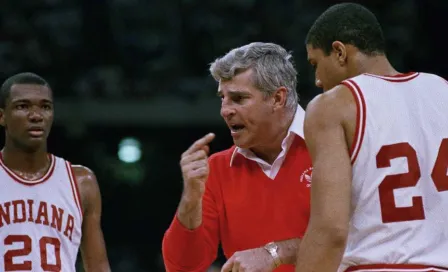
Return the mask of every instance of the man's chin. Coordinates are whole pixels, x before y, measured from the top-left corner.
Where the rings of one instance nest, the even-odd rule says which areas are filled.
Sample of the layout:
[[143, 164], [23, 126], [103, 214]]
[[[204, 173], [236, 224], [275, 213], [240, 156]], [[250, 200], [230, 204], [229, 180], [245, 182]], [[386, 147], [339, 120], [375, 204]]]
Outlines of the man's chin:
[[249, 149], [251, 147], [247, 142], [239, 140], [235, 140], [235, 138], [233, 141], [234, 145], [238, 147], [239, 148], [245, 149]]

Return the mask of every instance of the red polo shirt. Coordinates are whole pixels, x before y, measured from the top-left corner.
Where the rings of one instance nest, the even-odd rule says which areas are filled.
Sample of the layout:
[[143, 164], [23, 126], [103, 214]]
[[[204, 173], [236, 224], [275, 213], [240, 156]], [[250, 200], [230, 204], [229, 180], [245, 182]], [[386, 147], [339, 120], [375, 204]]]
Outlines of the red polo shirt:
[[[269, 242], [303, 237], [309, 219], [310, 199], [311, 161], [303, 138], [293, 133], [290, 145], [286, 150], [281, 166], [273, 172], [266, 171], [260, 163], [248, 158], [243, 152], [236, 152], [235, 147], [212, 155], [209, 160], [210, 172], [203, 198], [203, 221], [201, 226], [194, 230], [188, 230], [179, 222], [176, 216], [164, 236], [162, 250], [167, 272], [201, 272], [206, 271], [216, 258], [219, 243], [221, 243], [224, 253], [227, 258], [231, 257], [234, 252], [263, 246]], [[291, 265], [283, 265], [274, 271], [279, 272], [293, 272], [295, 268]]]

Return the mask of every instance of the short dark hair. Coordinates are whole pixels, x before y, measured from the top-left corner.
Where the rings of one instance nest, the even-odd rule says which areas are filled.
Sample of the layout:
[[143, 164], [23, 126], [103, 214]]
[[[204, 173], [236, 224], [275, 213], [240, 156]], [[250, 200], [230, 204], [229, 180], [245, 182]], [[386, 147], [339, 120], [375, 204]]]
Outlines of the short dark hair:
[[5, 80], [1, 87], [0, 92], [0, 108], [4, 108], [6, 106], [6, 102], [9, 97], [11, 89], [11, 87], [15, 84], [32, 84], [46, 86], [50, 89], [50, 86], [47, 81], [40, 76], [34, 73], [29, 72], [25, 72], [23, 73], [19, 73], [12, 76]]
[[349, 44], [355, 46], [363, 53], [367, 55], [373, 55], [384, 54], [386, 50], [385, 40], [382, 29], [375, 15], [369, 10], [360, 4], [352, 3], [340, 3], [332, 6], [319, 16], [310, 29], [306, 38], [306, 45], [310, 45], [316, 48], [323, 50], [326, 55], [330, 54], [332, 50], [332, 42], [339, 41], [345, 44]]

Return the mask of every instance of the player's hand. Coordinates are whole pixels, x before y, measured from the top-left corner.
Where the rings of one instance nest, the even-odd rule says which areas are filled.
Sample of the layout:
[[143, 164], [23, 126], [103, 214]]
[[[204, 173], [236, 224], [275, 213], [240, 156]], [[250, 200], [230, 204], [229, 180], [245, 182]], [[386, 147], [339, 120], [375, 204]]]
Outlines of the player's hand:
[[256, 248], [243, 251], [235, 252], [227, 261], [222, 268], [220, 272], [270, 272], [275, 269], [275, 265], [274, 260], [270, 254], [263, 248]]
[[195, 201], [201, 199], [203, 194], [205, 190], [205, 183], [207, 179], [209, 173], [208, 156], [210, 150], [208, 145], [215, 137], [214, 133], [209, 133], [194, 143], [182, 154], [180, 162], [183, 177], [184, 187], [184, 197], [191, 201]]

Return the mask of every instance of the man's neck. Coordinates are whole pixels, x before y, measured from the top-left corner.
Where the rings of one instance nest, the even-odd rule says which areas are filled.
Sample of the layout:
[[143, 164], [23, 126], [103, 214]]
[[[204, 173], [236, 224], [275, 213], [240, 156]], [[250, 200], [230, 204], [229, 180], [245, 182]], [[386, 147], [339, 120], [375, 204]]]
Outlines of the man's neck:
[[367, 56], [362, 54], [357, 57], [357, 70], [358, 70], [356, 74], [362, 73], [366, 73], [383, 76], [392, 76], [398, 74], [398, 73], [393, 67], [390, 63], [385, 55], [371, 56]]
[[48, 154], [45, 149], [34, 151], [36, 152], [25, 152], [16, 148], [5, 146], [2, 151], [2, 158], [5, 165], [12, 170], [14, 170], [26, 173], [33, 173], [41, 171], [43, 169], [48, 167]]
[[286, 121], [278, 124], [277, 129], [272, 131], [272, 136], [267, 140], [265, 145], [259, 146], [250, 150], [259, 158], [263, 160], [272, 165], [272, 164], [278, 156], [282, 150], [282, 143], [286, 136], [294, 118], [296, 110], [291, 113], [287, 113], [285, 118], [279, 118], [279, 120], [284, 120]]

